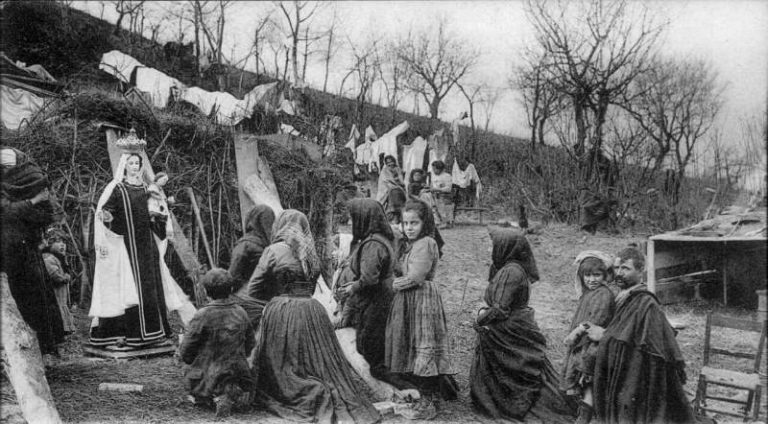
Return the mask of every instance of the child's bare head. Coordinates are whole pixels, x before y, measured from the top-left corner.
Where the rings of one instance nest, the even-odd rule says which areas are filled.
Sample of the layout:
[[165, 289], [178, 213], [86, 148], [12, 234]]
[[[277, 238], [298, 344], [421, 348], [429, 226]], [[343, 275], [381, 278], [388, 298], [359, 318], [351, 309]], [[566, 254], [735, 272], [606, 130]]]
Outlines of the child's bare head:
[[609, 280], [612, 269], [606, 265], [603, 261], [595, 257], [586, 257], [581, 263], [577, 272], [583, 288], [587, 290], [593, 290]]
[[232, 293], [234, 285], [234, 281], [230, 274], [227, 270], [220, 268], [214, 268], [210, 270], [202, 277], [201, 282], [206, 291], [207, 295], [213, 299], [221, 299], [225, 298]]

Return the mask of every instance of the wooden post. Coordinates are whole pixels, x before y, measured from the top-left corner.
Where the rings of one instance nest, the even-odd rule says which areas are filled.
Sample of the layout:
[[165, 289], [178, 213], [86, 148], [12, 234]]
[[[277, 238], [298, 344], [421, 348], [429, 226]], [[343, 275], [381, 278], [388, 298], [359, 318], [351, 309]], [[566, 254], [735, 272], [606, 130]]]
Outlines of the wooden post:
[[646, 264], [647, 282], [648, 290], [653, 293], [656, 293], [655, 253], [655, 242], [653, 239], [649, 239], [647, 243], [646, 252]]
[[723, 259], [722, 272], [723, 297], [723, 303], [727, 308], [727, 273], [728, 259], [727, 257], [728, 253], [726, 248], [727, 242], [724, 241], [722, 245], [721, 254]]
[[0, 300], [2, 304], [1, 310], [3, 356], [7, 366], [5, 371], [16, 394], [21, 411], [25, 420], [30, 423], [58, 423], [62, 422], [57, 410], [46, 379], [44, 365], [37, 338], [32, 330], [23, 319], [11, 294], [6, 273], [0, 273]]
[[192, 205], [196, 220], [201, 233], [205, 250], [211, 267], [215, 267], [217, 266], [212, 254], [204, 228], [199, 208], [192, 188], [188, 187], [187, 186], [186, 190], [190, 199], [191, 205]]

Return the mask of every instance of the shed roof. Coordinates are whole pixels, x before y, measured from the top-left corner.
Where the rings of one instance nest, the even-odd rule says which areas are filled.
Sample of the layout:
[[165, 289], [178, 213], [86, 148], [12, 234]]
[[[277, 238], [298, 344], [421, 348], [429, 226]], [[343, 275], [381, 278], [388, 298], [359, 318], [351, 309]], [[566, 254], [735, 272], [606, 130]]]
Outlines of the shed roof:
[[742, 208], [731, 207], [711, 219], [704, 220], [690, 227], [661, 234], [650, 237], [651, 240], [677, 241], [706, 242], [749, 241], [766, 241], [766, 207], [749, 210]]

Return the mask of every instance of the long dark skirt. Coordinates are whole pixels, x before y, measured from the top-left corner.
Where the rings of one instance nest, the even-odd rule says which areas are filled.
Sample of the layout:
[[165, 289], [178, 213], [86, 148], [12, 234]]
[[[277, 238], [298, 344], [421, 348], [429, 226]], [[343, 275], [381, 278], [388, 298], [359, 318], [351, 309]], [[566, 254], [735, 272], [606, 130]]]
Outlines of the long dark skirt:
[[64, 331], [62, 319], [54, 292], [53, 284], [45, 268], [42, 257], [36, 247], [30, 243], [18, 243], [15, 249], [4, 246], [11, 254], [4, 256], [3, 270], [7, 273], [10, 291], [25, 322], [35, 331], [42, 353], [57, 353], [56, 345], [64, 341]]
[[268, 410], [284, 418], [295, 421], [328, 423], [336, 422], [374, 423], [380, 419], [379, 414], [365, 395], [364, 383], [347, 361], [339, 344], [330, 321], [319, 301], [305, 297], [276, 296], [265, 306], [257, 336], [254, 370], [257, 374], [258, 388], [256, 401]]
[[557, 374], [545, 353], [546, 340], [533, 319], [533, 309], [527, 308], [512, 313], [506, 320], [492, 323], [478, 333], [475, 356], [470, 373], [470, 394], [473, 404], [480, 412], [497, 419], [513, 419], [520, 420], [534, 416], [547, 423], [572, 422], [574, 410], [558, 389], [559, 381]]

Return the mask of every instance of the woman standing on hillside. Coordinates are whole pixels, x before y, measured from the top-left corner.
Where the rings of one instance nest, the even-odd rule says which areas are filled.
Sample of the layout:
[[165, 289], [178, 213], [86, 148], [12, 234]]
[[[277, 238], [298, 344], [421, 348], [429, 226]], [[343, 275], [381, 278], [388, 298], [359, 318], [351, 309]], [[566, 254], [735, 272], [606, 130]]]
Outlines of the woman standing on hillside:
[[233, 279], [235, 290], [231, 297], [235, 302], [245, 309], [254, 328], [257, 329], [266, 301], [252, 298], [248, 293], [248, 282], [254, 271], [265, 249], [270, 243], [271, 228], [275, 219], [275, 214], [270, 206], [259, 204], [249, 211], [246, 219], [245, 234], [238, 240], [233, 249], [229, 272]]

